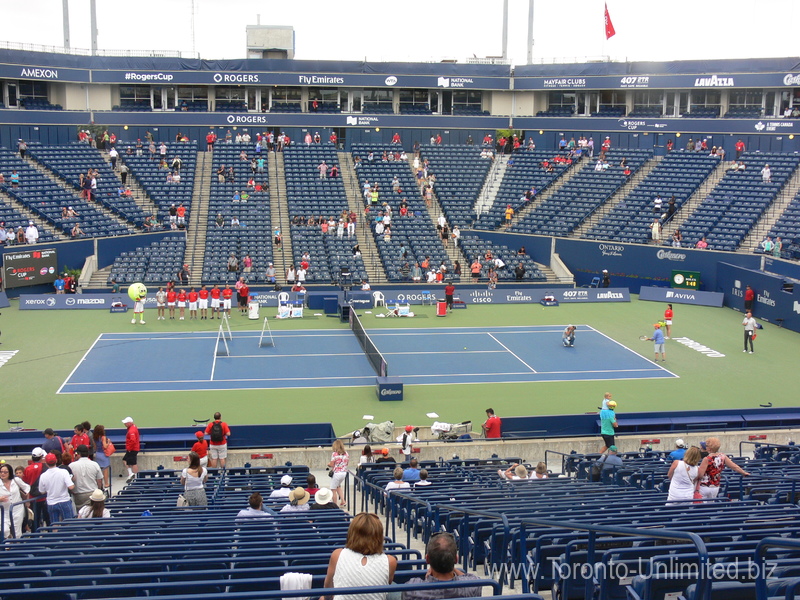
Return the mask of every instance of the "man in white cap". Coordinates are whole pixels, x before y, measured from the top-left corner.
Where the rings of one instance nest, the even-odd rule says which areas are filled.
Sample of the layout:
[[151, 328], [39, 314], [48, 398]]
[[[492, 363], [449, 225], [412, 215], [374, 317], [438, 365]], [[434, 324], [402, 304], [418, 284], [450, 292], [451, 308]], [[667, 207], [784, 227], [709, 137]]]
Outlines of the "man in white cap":
[[267, 283], [275, 284], [276, 280], [276, 271], [274, 267], [272, 262], [270, 262], [266, 271], [266, 279]]
[[138, 453], [140, 450], [140, 436], [139, 431], [131, 417], [126, 417], [121, 422], [126, 426], [127, 430], [125, 442], [125, 454], [123, 457], [123, 463], [126, 467], [128, 471], [128, 477], [126, 482], [130, 482], [134, 479], [139, 469], [137, 463]]
[[282, 476], [280, 481], [281, 483], [281, 487], [272, 491], [269, 497], [272, 498], [288, 498], [291, 491], [292, 476], [287, 474]]
[[675, 460], [682, 460], [686, 452], [686, 445], [683, 439], [677, 439], [675, 443], [676, 449], [669, 454], [669, 458], [674, 461]]
[[610, 287], [610, 277], [607, 269], [603, 269], [602, 274], [602, 278], [601, 287], [606, 288]]

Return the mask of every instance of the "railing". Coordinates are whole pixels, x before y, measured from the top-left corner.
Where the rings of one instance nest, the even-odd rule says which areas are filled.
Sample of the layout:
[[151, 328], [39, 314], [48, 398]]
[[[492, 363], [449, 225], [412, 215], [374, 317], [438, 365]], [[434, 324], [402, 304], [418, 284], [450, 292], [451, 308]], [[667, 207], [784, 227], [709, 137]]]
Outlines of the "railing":
[[191, 58], [200, 59], [200, 54], [196, 52], [186, 52], [175, 50], [98, 50], [93, 53], [90, 49], [80, 48], [67, 48], [60, 46], [45, 45], [26, 43], [8, 42], [0, 42], [0, 49], [66, 54], [84, 56], [127, 57], [154, 57], [177, 58]]

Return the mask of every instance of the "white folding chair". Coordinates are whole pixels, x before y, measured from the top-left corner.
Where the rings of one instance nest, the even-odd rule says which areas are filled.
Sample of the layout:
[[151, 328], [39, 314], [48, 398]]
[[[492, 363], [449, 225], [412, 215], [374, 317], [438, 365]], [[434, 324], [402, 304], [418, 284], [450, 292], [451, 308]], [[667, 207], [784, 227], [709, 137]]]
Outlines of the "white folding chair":
[[386, 307], [385, 298], [384, 293], [378, 291], [373, 292], [374, 307], [378, 307], [381, 306]]
[[290, 298], [290, 297], [289, 293], [285, 292], [280, 292], [278, 295], [278, 305], [280, 306], [289, 304]]

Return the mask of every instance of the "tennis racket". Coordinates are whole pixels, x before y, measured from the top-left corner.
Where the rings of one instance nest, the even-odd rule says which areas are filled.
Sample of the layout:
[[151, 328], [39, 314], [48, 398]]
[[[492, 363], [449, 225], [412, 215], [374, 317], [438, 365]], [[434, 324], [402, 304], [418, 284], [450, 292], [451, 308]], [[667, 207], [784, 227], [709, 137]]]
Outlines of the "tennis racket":
[[639, 338], [640, 341], [645, 341], [649, 339], [649, 336], [645, 335], [640, 335]]

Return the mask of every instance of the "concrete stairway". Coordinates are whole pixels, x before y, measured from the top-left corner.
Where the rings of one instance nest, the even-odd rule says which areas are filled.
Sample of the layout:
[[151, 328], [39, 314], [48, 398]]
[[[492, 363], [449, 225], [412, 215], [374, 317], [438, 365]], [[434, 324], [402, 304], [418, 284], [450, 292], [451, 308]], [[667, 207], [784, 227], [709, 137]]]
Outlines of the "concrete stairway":
[[371, 284], [387, 282], [386, 273], [375, 243], [370, 226], [363, 217], [364, 211], [364, 205], [362, 193], [362, 189], [359, 185], [351, 155], [346, 152], [337, 152], [342, 180], [347, 198], [349, 210], [354, 212], [358, 215], [359, 225], [356, 230], [356, 238], [362, 253], [362, 259]]
[[488, 211], [493, 204], [502, 182], [507, 168], [508, 160], [510, 155], [504, 154], [497, 156], [490, 169], [474, 207], [474, 211], [478, 215]]
[[[791, 177], [776, 198], [764, 213], [737, 250], [739, 252], [749, 253], [758, 247], [783, 213], [786, 208], [791, 202], [800, 190], [800, 168], [797, 168]], [[784, 249], [787, 247], [784, 242]]]
[[588, 231], [602, 220], [638, 186], [652, 171], [660, 162], [664, 156], [658, 156], [650, 159], [631, 176], [628, 181], [619, 188], [612, 197], [608, 200], [593, 213], [583, 221], [581, 225], [573, 231], [570, 237], [583, 237]]
[[[287, 194], [284, 170], [284, 160], [283, 153], [271, 152], [268, 159], [268, 170], [270, 182], [270, 193], [271, 227], [273, 233], [267, 243], [273, 244], [273, 261], [276, 272], [276, 282], [285, 282], [285, 275], [289, 266], [293, 261], [293, 256], [290, 226], [290, 217], [288, 211]], [[282, 243], [280, 248], [274, 246], [274, 232], [276, 228], [280, 229], [282, 236]]]
[[186, 247], [184, 262], [189, 265], [190, 279], [190, 286], [199, 287], [202, 280], [210, 198], [211, 172], [213, 157], [212, 152], [199, 152], [196, 165], [192, 201], [186, 236]]

